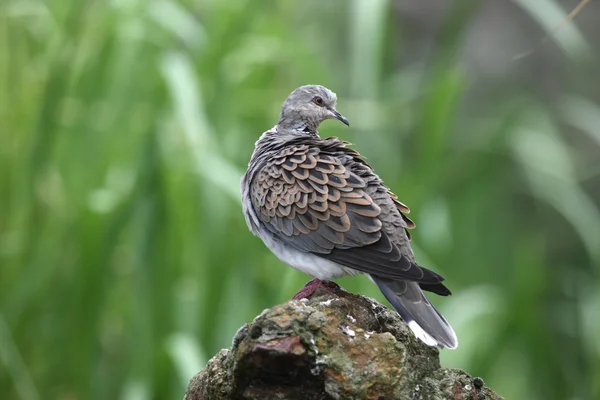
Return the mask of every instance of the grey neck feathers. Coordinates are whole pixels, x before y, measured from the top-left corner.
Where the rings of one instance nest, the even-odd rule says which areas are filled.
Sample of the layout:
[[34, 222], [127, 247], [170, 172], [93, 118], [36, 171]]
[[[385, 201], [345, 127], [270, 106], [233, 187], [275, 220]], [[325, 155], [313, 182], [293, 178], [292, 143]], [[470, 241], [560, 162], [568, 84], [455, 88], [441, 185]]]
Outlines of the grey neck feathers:
[[296, 115], [294, 119], [286, 116], [281, 116], [277, 126], [278, 131], [294, 134], [301, 134], [313, 136], [317, 136], [317, 130], [319, 123], [318, 121], [311, 119], [299, 118]]

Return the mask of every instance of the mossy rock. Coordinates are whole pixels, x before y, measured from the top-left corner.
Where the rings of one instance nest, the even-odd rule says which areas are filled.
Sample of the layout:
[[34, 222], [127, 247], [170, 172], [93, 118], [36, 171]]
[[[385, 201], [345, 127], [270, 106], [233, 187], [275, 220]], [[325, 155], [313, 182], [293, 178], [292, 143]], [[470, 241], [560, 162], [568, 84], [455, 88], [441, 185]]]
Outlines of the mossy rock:
[[224, 400], [237, 399], [260, 400], [277, 399], [300, 400], [365, 400], [409, 399], [414, 400], [498, 400], [502, 398], [486, 387], [481, 379], [472, 377], [463, 371], [440, 368], [438, 350], [427, 346], [419, 341], [397, 314], [369, 298], [340, 291], [336, 293], [318, 292], [310, 299], [293, 300], [264, 311], [250, 324], [244, 325], [235, 336], [231, 349], [221, 351], [211, 359], [203, 371], [192, 378], [184, 400]]

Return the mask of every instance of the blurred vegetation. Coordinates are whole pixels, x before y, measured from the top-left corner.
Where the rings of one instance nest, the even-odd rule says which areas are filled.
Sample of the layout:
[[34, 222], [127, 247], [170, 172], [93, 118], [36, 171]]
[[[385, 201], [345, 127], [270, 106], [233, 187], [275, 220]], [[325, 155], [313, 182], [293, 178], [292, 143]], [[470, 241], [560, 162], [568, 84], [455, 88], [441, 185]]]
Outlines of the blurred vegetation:
[[[321, 135], [337, 135], [353, 142], [401, 199], [412, 208], [417, 227], [413, 241], [419, 263], [442, 273], [455, 296], [434, 300], [458, 332], [460, 348], [442, 353], [444, 366], [465, 368], [509, 399], [599, 399], [600, 395], [600, 94], [598, 50], [600, 7], [592, 1], [573, 22], [554, 32], [578, 1], [464, 1], [458, 2], [375, 0], [281, 2], [240, 0], [1, 0], [0, 5], [0, 399], [181, 399], [188, 381], [218, 349], [228, 346], [237, 328], [266, 308], [289, 299], [309, 278], [281, 264], [247, 229], [240, 209], [239, 181], [258, 135], [275, 124], [281, 104], [292, 88], [309, 83], [324, 84], [338, 93], [338, 108], [352, 121], [350, 130], [331, 121], [322, 126]], [[366, 278], [340, 279], [345, 288], [384, 300]]]

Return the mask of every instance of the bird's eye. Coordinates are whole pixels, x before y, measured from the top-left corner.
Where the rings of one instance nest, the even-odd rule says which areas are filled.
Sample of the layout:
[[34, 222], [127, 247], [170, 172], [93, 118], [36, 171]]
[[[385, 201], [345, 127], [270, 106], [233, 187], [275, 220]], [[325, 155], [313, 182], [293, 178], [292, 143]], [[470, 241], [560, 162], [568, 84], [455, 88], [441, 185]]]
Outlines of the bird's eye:
[[315, 104], [319, 105], [317, 106], [322, 106], [324, 105], [324, 101], [323, 100], [320, 96], [315, 96], [313, 100]]

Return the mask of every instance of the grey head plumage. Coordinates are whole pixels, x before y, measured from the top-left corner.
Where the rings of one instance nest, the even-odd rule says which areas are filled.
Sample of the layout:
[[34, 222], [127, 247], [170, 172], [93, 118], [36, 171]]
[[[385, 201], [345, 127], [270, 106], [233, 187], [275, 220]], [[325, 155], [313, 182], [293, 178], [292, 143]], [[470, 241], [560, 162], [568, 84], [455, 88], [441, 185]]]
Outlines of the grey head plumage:
[[328, 119], [337, 119], [349, 126], [349, 121], [336, 110], [337, 97], [335, 93], [321, 85], [305, 85], [294, 90], [285, 101], [282, 107], [279, 121], [277, 125], [280, 131], [303, 132], [311, 134], [316, 134], [319, 124]]
[[346, 275], [365, 274], [374, 282], [420, 340], [429, 345], [444, 348], [456, 348], [457, 342], [456, 335], [449, 324], [424, 295], [423, 290], [446, 296], [451, 294], [440, 275], [417, 264], [410, 246], [410, 236], [407, 230], [415, 226], [407, 216], [410, 211], [385, 185], [359, 153], [348, 147], [350, 143], [334, 138], [321, 138], [316, 131], [320, 123], [328, 119], [337, 119], [347, 124], [347, 120], [336, 109], [337, 96], [324, 86], [310, 85], [295, 89], [283, 104], [279, 122], [274, 128], [264, 133], [257, 142], [246, 172], [241, 182], [243, 211], [249, 228], [283, 262], [320, 280], [327, 280]]

